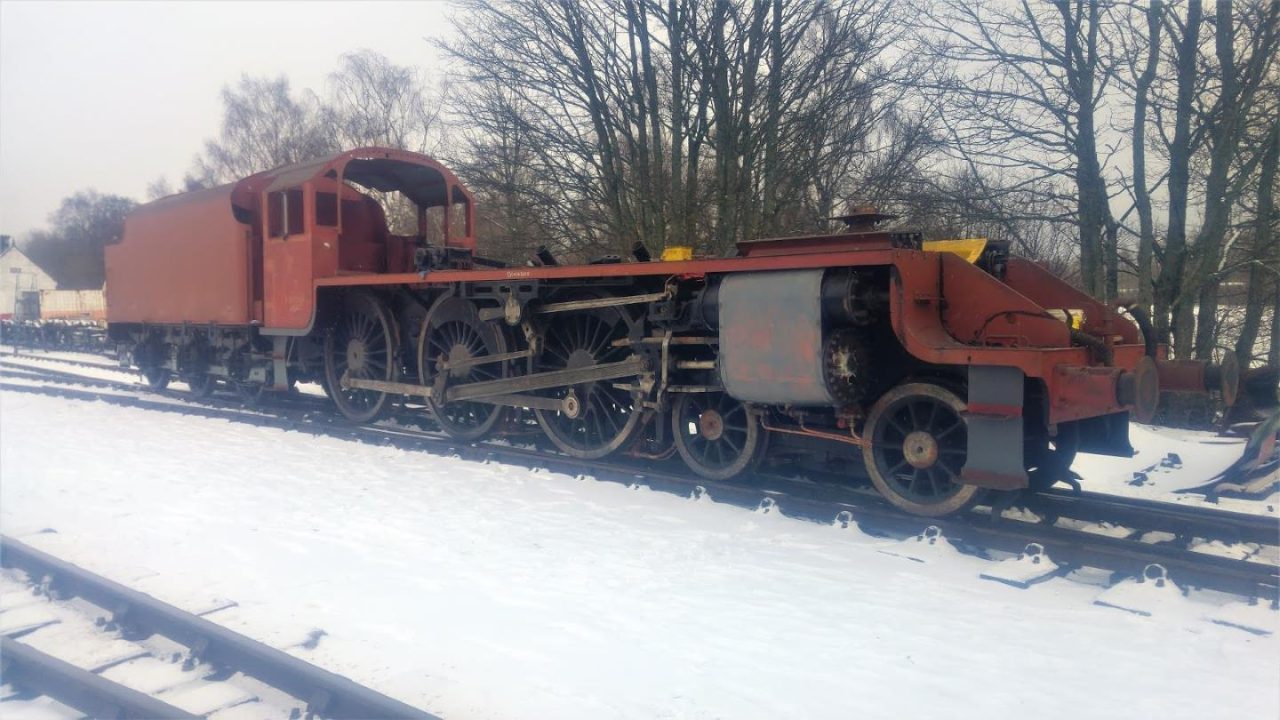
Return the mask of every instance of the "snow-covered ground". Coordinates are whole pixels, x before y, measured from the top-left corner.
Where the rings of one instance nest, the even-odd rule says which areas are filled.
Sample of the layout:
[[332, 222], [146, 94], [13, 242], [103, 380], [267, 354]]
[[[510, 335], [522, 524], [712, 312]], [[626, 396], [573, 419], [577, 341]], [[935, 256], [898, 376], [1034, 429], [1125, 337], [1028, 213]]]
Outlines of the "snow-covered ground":
[[[1164, 596], [1146, 617], [1095, 604], [1103, 587], [1060, 577], [1023, 590], [979, 578], [992, 563], [913, 542], [895, 543], [840, 528], [737, 507], [500, 464], [485, 465], [328, 438], [95, 403], [0, 392], [0, 531], [184, 608], [200, 611], [222, 597], [240, 604], [210, 618], [447, 718], [947, 718], [1038, 717], [1276, 718], [1280, 712], [1280, 620], [1267, 608], [1222, 607], [1219, 595]], [[1163, 492], [1218, 463], [1223, 448], [1196, 434], [1168, 437], [1135, 427], [1134, 438], [1148, 456], [1128, 461], [1084, 459], [1085, 479], [1127, 489], [1132, 476], [1176, 446], [1186, 469], [1153, 474]], [[1268, 636], [1209, 621], [1225, 612], [1241, 613]], [[317, 628], [325, 633], [314, 651], [295, 647]]]
[[1215, 504], [1207, 503], [1203, 494], [1178, 492], [1202, 486], [1241, 457], [1246, 441], [1242, 438], [1220, 436], [1214, 432], [1153, 427], [1134, 423], [1130, 428], [1130, 442], [1137, 452], [1132, 458], [1119, 458], [1082, 454], [1077, 457], [1073, 469], [1085, 478], [1084, 489], [1124, 496], [1153, 499], [1181, 504], [1208, 505], [1226, 510], [1260, 513], [1280, 517], [1280, 492], [1274, 492], [1262, 501], [1222, 498]]

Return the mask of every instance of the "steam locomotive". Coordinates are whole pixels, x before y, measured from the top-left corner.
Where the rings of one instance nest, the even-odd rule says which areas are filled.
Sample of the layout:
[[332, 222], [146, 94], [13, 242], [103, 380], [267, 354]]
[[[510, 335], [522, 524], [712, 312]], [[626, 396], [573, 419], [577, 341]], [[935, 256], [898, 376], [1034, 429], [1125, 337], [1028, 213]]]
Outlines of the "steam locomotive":
[[694, 473], [725, 481], [758, 462], [773, 439], [845, 448], [850, 473], [866, 473], [885, 499], [908, 512], [933, 516], [956, 512], [979, 502], [985, 492], [1049, 485], [1066, 478], [1077, 451], [1130, 456], [1129, 417], [1151, 418], [1162, 388], [1235, 394], [1238, 368], [1168, 360], [1141, 318], [1104, 305], [998, 243], [924, 243], [919, 234], [882, 230], [884, 216], [871, 212], [849, 215], [842, 233], [742, 241], [730, 257], [698, 257], [677, 248], [654, 258], [647, 249], [568, 265], [542, 249], [519, 266], [487, 259], [476, 248], [474, 196], [448, 168], [429, 157], [396, 149], [362, 148], [256, 174], [223, 186], [170, 196], [142, 206], [127, 218], [122, 238], [106, 249], [108, 333], [111, 340], [157, 389], [176, 378], [201, 395], [224, 383], [251, 397], [287, 391], [296, 381], [320, 383], [346, 419], [369, 423], [399, 404], [422, 405], [444, 432], [466, 442], [510, 430], [516, 417], [531, 417], [556, 449], [589, 460], [617, 452], [660, 454], [673, 448]]

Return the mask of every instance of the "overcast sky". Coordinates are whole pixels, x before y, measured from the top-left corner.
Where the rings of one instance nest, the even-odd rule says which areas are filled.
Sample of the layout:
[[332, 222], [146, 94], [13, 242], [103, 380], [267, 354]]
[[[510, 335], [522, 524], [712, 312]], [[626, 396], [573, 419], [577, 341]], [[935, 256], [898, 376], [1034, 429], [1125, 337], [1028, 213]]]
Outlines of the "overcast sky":
[[443, 71], [427, 38], [446, 32], [450, 6], [445, 2], [64, 2], [0, 0], [0, 234], [22, 235], [41, 226], [63, 197], [86, 187], [143, 200], [147, 184], [164, 174], [172, 182], [181, 178], [205, 139], [217, 134], [220, 118], [220, 89], [245, 74], [289, 76], [295, 87], [320, 89], [342, 53], [363, 48], [375, 49], [397, 63], [423, 67], [430, 77]]

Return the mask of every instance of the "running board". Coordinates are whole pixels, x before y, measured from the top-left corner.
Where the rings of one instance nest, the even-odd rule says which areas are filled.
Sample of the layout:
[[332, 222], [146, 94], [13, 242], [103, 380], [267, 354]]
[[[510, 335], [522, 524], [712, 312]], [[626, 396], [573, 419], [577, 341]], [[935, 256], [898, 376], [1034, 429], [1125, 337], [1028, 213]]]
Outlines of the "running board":
[[[665, 300], [671, 296], [667, 291], [654, 293], [616, 297], [595, 298], [542, 304], [531, 306], [530, 310], [532, 314], [539, 315], [597, 309], [637, 304], [643, 304]], [[504, 318], [506, 313], [505, 306], [495, 308], [482, 308], [477, 312], [482, 321], [491, 321]]]

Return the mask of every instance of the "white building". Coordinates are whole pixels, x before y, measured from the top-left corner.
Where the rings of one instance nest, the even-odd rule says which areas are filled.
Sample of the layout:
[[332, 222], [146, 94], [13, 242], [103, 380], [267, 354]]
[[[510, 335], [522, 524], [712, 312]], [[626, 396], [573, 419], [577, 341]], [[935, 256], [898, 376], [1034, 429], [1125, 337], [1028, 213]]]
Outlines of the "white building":
[[56, 283], [53, 278], [28, 258], [22, 251], [18, 249], [10, 236], [0, 236], [0, 320], [12, 317], [20, 299], [24, 293], [56, 289]]

